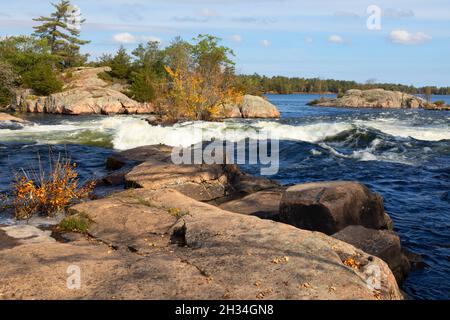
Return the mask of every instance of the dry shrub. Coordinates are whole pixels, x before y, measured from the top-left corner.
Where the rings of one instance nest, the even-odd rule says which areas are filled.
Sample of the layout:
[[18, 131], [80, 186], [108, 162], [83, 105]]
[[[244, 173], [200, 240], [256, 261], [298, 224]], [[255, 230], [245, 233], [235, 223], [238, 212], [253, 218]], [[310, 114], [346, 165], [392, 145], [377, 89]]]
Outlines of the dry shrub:
[[16, 174], [15, 181], [13, 187], [13, 205], [16, 219], [23, 220], [30, 219], [33, 215], [38, 214], [49, 216], [53, 216], [60, 212], [75, 201], [89, 197], [95, 186], [95, 182], [91, 181], [80, 187], [75, 163], [72, 164], [70, 160], [62, 161], [59, 157], [56, 161], [52, 161], [49, 174], [45, 174], [41, 167], [39, 175], [33, 175], [28, 173], [23, 170]]

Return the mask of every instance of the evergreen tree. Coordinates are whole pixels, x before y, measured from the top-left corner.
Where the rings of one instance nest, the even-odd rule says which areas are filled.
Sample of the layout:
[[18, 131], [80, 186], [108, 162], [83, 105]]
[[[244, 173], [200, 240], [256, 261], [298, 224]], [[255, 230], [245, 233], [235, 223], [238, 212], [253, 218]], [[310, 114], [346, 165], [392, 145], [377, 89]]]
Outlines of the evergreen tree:
[[52, 54], [58, 56], [62, 67], [65, 68], [82, 65], [86, 60], [88, 56], [80, 54], [80, 46], [89, 43], [90, 41], [80, 40], [80, 31], [81, 25], [86, 21], [81, 16], [79, 9], [66, 0], [61, 0], [61, 2], [57, 4], [52, 4], [56, 10], [48, 17], [43, 16], [32, 20], [43, 23], [41, 25], [34, 27], [35, 30], [34, 35], [47, 40]]
[[115, 78], [122, 79], [129, 79], [131, 72], [131, 58], [128, 54], [126, 50], [122, 45], [110, 62], [110, 66], [112, 70], [110, 73], [111, 76]]

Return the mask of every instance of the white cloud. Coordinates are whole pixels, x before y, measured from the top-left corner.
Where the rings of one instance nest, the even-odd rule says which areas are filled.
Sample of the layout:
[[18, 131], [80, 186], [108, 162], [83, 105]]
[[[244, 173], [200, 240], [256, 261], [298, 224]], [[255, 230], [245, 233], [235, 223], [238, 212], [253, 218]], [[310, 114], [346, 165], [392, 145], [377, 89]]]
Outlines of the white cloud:
[[305, 40], [305, 43], [309, 44], [313, 43], [313, 38], [311, 37], [305, 37], [304, 42]]
[[113, 40], [118, 43], [125, 44], [134, 44], [140, 42], [151, 42], [149, 41], [156, 42], [160, 42], [161, 44], [161, 39], [155, 36], [150, 35], [150, 36], [146, 35], [138, 36], [136, 36], [127, 32], [123, 32], [125, 33], [119, 33], [113, 36]]
[[422, 44], [431, 40], [433, 38], [427, 34], [423, 32], [421, 32], [411, 33], [405, 30], [395, 30], [390, 33], [389, 38], [391, 42], [399, 44], [408, 45], [415, 45]]
[[265, 47], [266, 48], [271, 46], [271, 42], [268, 40], [261, 40], [260, 42], [261, 46]]
[[239, 35], [232, 35], [231, 38], [232, 41], [237, 43], [241, 43], [243, 40], [241, 36]]
[[342, 37], [338, 35], [333, 35], [328, 38], [328, 42], [336, 44], [343, 44], [345, 42], [343, 38], [344, 37]]
[[125, 44], [129, 44], [134, 43], [137, 41], [136, 37], [129, 33], [125, 32], [123, 33], [119, 33], [114, 35], [113, 38], [114, 41], [120, 43]]

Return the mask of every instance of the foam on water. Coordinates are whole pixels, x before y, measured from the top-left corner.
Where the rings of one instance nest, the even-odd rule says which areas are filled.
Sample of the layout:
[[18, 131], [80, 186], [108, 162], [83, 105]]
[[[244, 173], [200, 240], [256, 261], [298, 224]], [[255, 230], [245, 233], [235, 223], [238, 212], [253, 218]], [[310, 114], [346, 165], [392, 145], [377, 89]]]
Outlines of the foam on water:
[[[220, 140], [239, 141], [246, 138], [256, 139], [262, 134], [273, 139], [299, 141], [318, 144], [322, 143], [325, 139], [334, 137], [343, 132], [357, 128], [374, 129], [391, 136], [402, 138], [412, 138], [425, 141], [437, 141], [450, 139], [450, 130], [446, 130], [441, 126], [418, 126], [408, 121], [402, 121], [384, 115], [380, 118], [369, 120], [354, 119], [349, 120], [341, 119], [337, 122], [326, 121], [311, 123], [285, 124], [278, 121], [242, 121], [206, 122], [199, 121], [183, 123], [165, 127], [161, 126], [151, 126], [140, 116], [122, 116], [90, 118], [86, 120], [65, 120], [57, 124], [41, 124], [27, 125], [20, 129], [0, 129], [0, 141], [32, 141], [44, 144], [64, 144], [68, 143], [91, 144], [123, 150], [146, 145], [159, 144], [165, 144], [171, 146], [188, 146], [203, 141]], [[337, 156], [350, 157], [364, 161], [381, 160], [379, 155], [373, 152], [381, 142], [377, 139], [374, 144], [365, 150], [355, 150], [351, 156], [343, 154], [328, 146], [320, 145]], [[390, 155], [382, 160], [405, 161]]]
[[446, 124], [443, 123], [442, 127], [434, 127], [414, 125], [406, 121], [400, 121], [394, 118], [379, 118], [371, 121], [356, 120], [353, 122], [357, 125], [373, 128], [390, 135], [405, 138], [411, 137], [418, 140], [427, 141], [433, 141], [450, 140], [450, 131], [447, 124], [447, 128], [445, 128]]

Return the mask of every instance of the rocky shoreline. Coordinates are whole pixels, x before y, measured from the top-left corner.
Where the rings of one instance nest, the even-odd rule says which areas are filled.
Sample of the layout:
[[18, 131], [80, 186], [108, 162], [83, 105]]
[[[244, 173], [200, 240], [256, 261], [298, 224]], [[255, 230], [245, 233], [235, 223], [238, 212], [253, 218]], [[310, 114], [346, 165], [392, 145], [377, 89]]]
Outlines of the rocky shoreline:
[[335, 99], [327, 98], [323, 98], [309, 102], [309, 105], [313, 106], [332, 107], [355, 108], [381, 108], [404, 109], [418, 109], [443, 110], [448, 110], [446, 106], [439, 107], [435, 104], [427, 102], [426, 100], [413, 95], [408, 94], [398, 91], [392, 91], [381, 89], [360, 90], [356, 89], [352, 89], [347, 91], [343, 96]]
[[[87, 219], [89, 227], [86, 233], [62, 232], [56, 225], [52, 230], [58, 240], [37, 231], [24, 239], [14, 228], [0, 228], [0, 237], [7, 239], [8, 246], [0, 248], [0, 275], [0, 298], [7, 299], [404, 299], [399, 285], [409, 269], [409, 263], [401, 251], [400, 241], [392, 230], [392, 222], [385, 212], [382, 197], [356, 182], [326, 182], [284, 187], [273, 181], [243, 174], [237, 165], [173, 165], [170, 159], [171, 148], [162, 145], [141, 147], [115, 154], [108, 158], [107, 165], [112, 173], [100, 181], [105, 184], [127, 187], [125, 191], [114, 193], [104, 198], [75, 205], [67, 210], [71, 217]], [[82, 274], [82, 284], [80, 290], [69, 290], [66, 285], [67, 268], [72, 265], [79, 266]], [[375, 269], [379, 273], [380, 287], [370, 286]]]
[[[74, 115], [78, 115], [101, 114], [105, 115], [126, 114], [156, 114], [155, 106], [151, 103], [140, 103], [130, 98], [122, 92], [126, 88], [122, 85], [118, 84], [110, 84], [101, 79], [101, 74], [112, 70], [108, 67], [101, 67], [97, 68], [83, 67], [70, 72], [70, 76], [66, 74], [67, 78], [62, 92], [56, 93], [49, 96], [37, 96], [30, 90], [20, 90], [14, 97], [10, 106], [6, 107], [4, 111]], [[263, 98], [249, 95], [245, 95], [239, 105], [227, 105], [214, 117], [219, 118], [279, 118], [280, 114], [277, 108], [272, 104]], [[158, 123], [164, 123], [163, 119]]]

